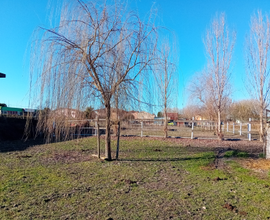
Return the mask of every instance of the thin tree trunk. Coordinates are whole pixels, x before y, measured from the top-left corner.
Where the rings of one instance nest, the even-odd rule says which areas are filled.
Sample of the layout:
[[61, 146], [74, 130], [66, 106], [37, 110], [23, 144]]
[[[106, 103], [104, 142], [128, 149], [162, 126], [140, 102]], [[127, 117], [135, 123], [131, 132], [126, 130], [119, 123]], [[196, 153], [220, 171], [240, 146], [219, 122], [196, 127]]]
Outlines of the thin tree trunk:
[[167, 117], [167, 101], [168, 89], [167, 91], [168, 87], [168, 80], [167, 65], [167, 60], [166, 58], [165, 69], [165, 78], [164, 93], [164, 118], [165, 116], [164, 125], [164, 137], [167, 138], [168, 134], [167, 128], [168, 124]]
[[119, 148], [120, 134], [120, 124], [119, 109], [119, 87], [117, 87], [115, 99], [116, 109], [116, 115], [117, 121], [116, 119], [118, 127], [117, 128], [117, 144], [116, 155], [116, 159], [118, 159], [119, 152]]
[[218, 111], [218, 117], [217, 128], [217, 132], [218, 138], [219, 140], [223, 140], [223, 136], [221, 128], [221, 112], [219, 108]]
[[112, 161], [111, 154], [111, 145], [110, 128], [110, 115], [111, 113], [110, 106], [111, 108], [110, 103], [109, 101], [105, 104], [106, 110], [106, 126], [105, 143], [105, 155], [106, 159], [110, 161], [111, 159]]
[[119, 153], [119, 149], [120, 135], [120, 120], [118, 120], [118, 124], [117, 139], [117, 144], [116, 157], [116, 161], [118, 158]]
[[100, 134], [99, 123], [97, 120], [97, 153], [99, 159], [100, 157]]
[[167, 138], [168, 136], [168, 130], [167, 132], [168, 128], [167, 130], [168, 123], [167, 116], [167, 110], [165, 106], [164, 115], [164, 138]]
[[264, 136], [264, 131], [263, 116], [263, 107], [261, 107], [260, 110], [260, 142], [263, 142]]

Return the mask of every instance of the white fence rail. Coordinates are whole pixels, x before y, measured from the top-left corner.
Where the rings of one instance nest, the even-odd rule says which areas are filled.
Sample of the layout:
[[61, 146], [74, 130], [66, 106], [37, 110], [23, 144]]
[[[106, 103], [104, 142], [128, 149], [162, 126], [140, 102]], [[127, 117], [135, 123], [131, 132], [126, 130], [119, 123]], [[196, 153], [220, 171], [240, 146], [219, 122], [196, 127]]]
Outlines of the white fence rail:
[[[178, 138], [203, 139], [217, 139], [216, 130], [216, 125], [214, 121], [185, 120], [178, 120], [174, 121], [174, 125], [168, 125], [168, 136]], [[128, 136], [138, 136], [142, 137], [146, 136], [153, 137], [164, 137], [164, 131], [163, 120], [158, 120], [137, 120], [121, 121], [121, 135]], [[234, 139], [255, 140], [259, 139], [259, 124], [255, 122], [251, 122], [246, 123], [242, 123], [228, 122], [222, 124], [222, 131], [225, 139]], [[100, 119], [99, 121], [95, 120], [73, 120], [69, 121], [73, 126], [77, 126], [81, 129], [86, 131], [87, 130], [92, 131], [85, 134], [81, 133], [82, 136], [86, 136], [97, 135], [96, 128], [97, 130], [97, 123], [100, 126], [101, 134], [105, 133], [105, 119]], [[117, 127], [116, 123], [112, 122], [112, 126], [111, 133], [116, 135]], [[84, 125], [87, 124], [87, 127]]]

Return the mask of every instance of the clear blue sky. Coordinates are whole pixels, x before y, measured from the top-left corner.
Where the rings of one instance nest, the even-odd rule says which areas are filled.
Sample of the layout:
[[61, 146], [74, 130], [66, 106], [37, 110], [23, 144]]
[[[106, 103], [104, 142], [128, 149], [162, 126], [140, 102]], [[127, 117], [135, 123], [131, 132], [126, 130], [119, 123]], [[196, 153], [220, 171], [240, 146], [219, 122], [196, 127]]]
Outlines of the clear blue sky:
[[[232, 81], [234, 88], [232, 99], [236, 100], [249, 98], [244, 86], [243, 81], [245, 74], [244, 46], [245, 36], [249, 32], [250, 16], [259, 9], [270, 14], [270, 0], [264, 0], [178, 0], [129, 0], [130, 8], [137, 10], [143, 16], [149, 11], [153, 4], [158, 10], [158, 16], [163, 25], [175, 33], [177, 37], [179, 48], [179, 62], [178, 66], [179, 76], [179, 94], [178, 107], [182, 107], [187, 103], [187, 99], [185, 88], [195, 72], [202, 70], [206, 62], [204, 47], [202, 40], [205, 32], [216, 12], [225, 12], [227, 17], [227, 23], [230, 28], [234, 28], [237, 32], [237, 37], [232, 66]], [[29, 51], [31, 44], [31, 37], [34, 31], [38, 26], [49, 27], [48, 15], [50, 14], [47, 0], [0, 0], [0, 71], [7, 75], [6, 79], [0, 79], [0, 103], [5, 103], [9, 106], [16, 107], [28, 107], [29, 85], [29, 66], [30, 60]], [[50, 1], [53, 5], [57, 1]]]

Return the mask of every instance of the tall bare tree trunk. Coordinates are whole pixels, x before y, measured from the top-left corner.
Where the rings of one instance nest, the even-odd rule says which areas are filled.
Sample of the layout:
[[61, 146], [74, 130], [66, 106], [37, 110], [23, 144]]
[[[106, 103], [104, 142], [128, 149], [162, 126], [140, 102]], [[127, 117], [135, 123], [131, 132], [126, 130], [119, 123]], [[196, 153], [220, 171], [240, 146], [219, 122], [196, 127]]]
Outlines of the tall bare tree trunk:
[[111, 110], [110, 101], [106, 101], [105, 107], [106, 109], [106, 126], [105, 143], [105, 155], [106, 159], [110, 161], [111, 159], [112, 161], [111, 154], [111, 146], [110, 129], [110, 120]]
[[99, 122], [97, 122], [97, 153], [99, 159], [100, 157], [100, 135]]
[[168, 129], [167, 128], [168, 124], [167, 115], [167, 110], [166, 105], [165, 103], [164, 116], [164, 138], [167, 138], [168, 136]]
[[264, 138], [264, 129], [263, 114], [263, 108], [264, 110], [263, 102], [263, 98], [261, 95], [260, 100], [261, 98], [260, 103], [260, 133], [259, 131], [260, 135], [260, 142], [263, 142]]
[[116, 130], [117, 142], [116, 156], [116, 160], [118, 160], [119, 150], [120, 134], [120, 125], [119, 110], [119, 88], [118, 86], [116, 92], [115, 97], [116, 113], [117, 131]]
[[119, 146], [120, 142], [119, 144], [120, 140], [120, 120], [119, 119], [117, 125], [118, 123], [117, 133], [117, 145], [116, 156], [116, 160], [118, 160], [119, 152]]
[[218, 110], [218, 116], [217, 131], [218, 139], [221, 140], [223, 140], [223, 136], [221, 128], [221, 112], [219, 108]]
[[168, 79], [167, 74], [167, 69], [165, 65], [165, 79], [164, 94], [164, 118], [165, 116], [164, 123], [164, 138], [167, 138], [168, 134], [167, 129], [168, 124], [167, 119], [167, 94], [168, 96], [167, 92], [168, 82], [167, 77]]

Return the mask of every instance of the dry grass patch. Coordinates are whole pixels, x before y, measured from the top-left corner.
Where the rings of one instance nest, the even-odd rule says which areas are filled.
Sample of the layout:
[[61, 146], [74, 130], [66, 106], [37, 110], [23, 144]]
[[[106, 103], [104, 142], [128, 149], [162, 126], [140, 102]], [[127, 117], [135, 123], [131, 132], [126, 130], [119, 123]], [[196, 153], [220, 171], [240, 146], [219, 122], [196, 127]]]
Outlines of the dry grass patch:
[[256, 171], [266, 171], [270, 170], [270, 160], [264, 159], [252, 159], [248, 158], [250, 159], [245, 159], [237, 160], [237, 162], [238, 162], [244, 167], [248, 169], [250, 169]]

